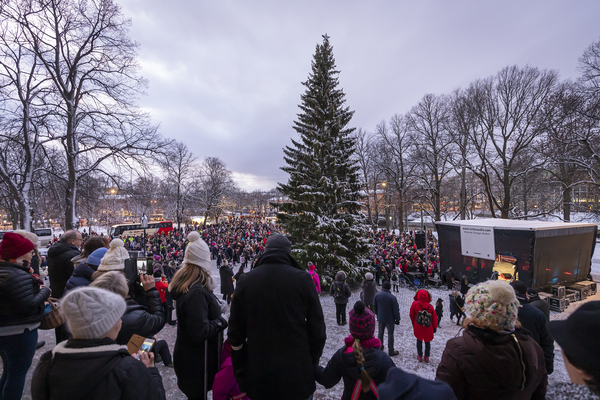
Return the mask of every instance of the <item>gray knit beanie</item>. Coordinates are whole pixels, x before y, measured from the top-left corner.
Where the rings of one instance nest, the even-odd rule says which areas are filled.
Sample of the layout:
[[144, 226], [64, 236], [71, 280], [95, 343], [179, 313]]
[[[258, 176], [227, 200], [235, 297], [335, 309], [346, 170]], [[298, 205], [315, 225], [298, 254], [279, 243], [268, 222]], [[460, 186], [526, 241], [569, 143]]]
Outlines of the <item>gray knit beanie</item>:
[[60, 309], [66, 321], [68, 328], [75, 339], [95, 339], [99, 338], [106, 333], [114, 326], [124, 313], [126, 308], [126, 304], [123, 298], [118, 295], [103, 289], [88, 286], [76, 289], [70, 292], [62, 298]]

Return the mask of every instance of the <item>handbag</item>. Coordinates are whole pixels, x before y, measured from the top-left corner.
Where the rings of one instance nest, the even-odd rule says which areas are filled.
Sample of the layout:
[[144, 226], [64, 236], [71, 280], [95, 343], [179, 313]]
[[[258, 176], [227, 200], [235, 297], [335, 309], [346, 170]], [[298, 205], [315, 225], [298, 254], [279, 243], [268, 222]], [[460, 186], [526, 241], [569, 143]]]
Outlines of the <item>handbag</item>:
[[64, 324], [64, 318], [60, 312], [59, 305], [55, 303], [59, 300], [55, 298], [50, 297], [48, 300], [48, 304], [50, 307], [50, 311], [44, 314], [43, 315], [39, 328], [43, 330], [48, 330], [56, 328]]

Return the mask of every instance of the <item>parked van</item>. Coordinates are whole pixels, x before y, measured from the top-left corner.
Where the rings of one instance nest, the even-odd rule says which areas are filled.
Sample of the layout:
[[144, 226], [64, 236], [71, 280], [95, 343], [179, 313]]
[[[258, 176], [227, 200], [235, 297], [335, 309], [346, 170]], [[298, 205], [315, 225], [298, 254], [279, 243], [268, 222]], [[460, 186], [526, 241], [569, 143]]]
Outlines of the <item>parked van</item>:
[[52, 228], [41, 228], [33, 230], [35, 231], [33, 232], [38, 236], [39, 240], [38, 244], [38, 248], [42, 248], [46, 247], [53, 242], [54, 238], [54, 233]]

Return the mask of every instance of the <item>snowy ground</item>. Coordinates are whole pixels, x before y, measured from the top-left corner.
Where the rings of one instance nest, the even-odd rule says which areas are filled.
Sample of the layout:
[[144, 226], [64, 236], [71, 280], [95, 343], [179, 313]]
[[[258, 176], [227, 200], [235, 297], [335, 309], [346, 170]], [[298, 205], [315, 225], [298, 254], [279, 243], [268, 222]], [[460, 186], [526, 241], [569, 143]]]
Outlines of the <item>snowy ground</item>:
[[[434, 379], [436, 370], [447, 341], [459, 334], [459, 327], [449, 320], [448, 297], [448, 290], [430, 289], [434, 301], [441, 297], [444, 301], [444, 315], [431, 346], [431, 360], [430, 364], [420, 363], [416, 360], [416, 343], [408, 315], [410, 306], [413, 300], [414, 292], [407, 288], [401, 288], [400, 292], [394, 293], [399, 301], [401, 316], [401, 322], [395, 331], [395, 348], [400, 351], [399, 355], [393, 358], [396, 365], [408, 371], [429, 379]], [[321, 298], [327, 329], [327, 340], [321, 361], [321, 365], [325, 365], [331, 357], [343, 344], [343, 340], [349, 333], [348, 326], [337, 326], [335, 318], [335, 308], [333, 300], [330, 296], [324, 294]], [[174, 369], [166, 367], [161, 363], [157, 365], [163, 378], [163, 382], [167, 395], [167, 399], [178, 400], [186, 398], [178, 389]], [[54, 331], [45, 331], [39, 330], [39, 340], [45, 340], [46, 344], [43, 348], [37, 351], [27, 378], [24, 399], [31, 399], [30, 390], [31, 376], [40, 356], [54, 347]], [[560, 352], [557, 347], [555, 354], [555, 371], [549, 378], [549, 385], [569, 381]], [[343, 387], [341, 382], [333, 388], [327, 390], [318, 384], [314, 399], [337, 399], [341, 398]], [[165, 339], [173, 350], [176, 337], [176, 327], [166, 326], [157, 336], [161, 339]], [[558, 320], [565, 319], [584, 302], [579, 302], [570, 306], [566, 312], [562, 313], [551, 312], [551, 320]], [[600, 277], [600, 244], [594, 256], [596, 280]], [[359, 298], [359, 292], [354, 292], [349, 302], [348, 310]], [[213, 262], [213, 276], [219, 281], [219, 274]], [[596, 295], [586, 300], [600, 300], [600, 295]], [[548, 400], [554, 398], [551, 394], [553, 388], [549, 387], [549, 393]], [[387, 351], [387, 337], [383, 340]]]

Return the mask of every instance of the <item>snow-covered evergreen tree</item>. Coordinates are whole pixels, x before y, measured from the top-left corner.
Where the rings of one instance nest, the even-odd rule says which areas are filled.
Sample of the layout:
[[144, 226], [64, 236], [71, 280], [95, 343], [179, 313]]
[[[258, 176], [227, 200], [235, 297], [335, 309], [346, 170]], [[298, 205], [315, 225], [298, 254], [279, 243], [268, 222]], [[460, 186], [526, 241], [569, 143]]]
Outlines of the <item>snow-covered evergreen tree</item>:
[[323, 44], [317, 45], [312, 65], [312, 70], [303, 86], [307, 87], [299, 106], [302, 111], [294, 123], [294, 128], [299, 134], [299, 140], [292, 139], [292, 145], [284, 148], [284, 158], [288, 166], [281, 168], [290, 175], [287, 184], [279, 184], [278, 189], [292, 202], [279, 205], [278, 218], [293, 244], [295, 257], [305, 265], [308, 260], [314, 262], [326, 286], [331, 281], [339, 269], [346, 271], [350, 279], [362, 273], [368, 246], [364, 236], [366, 227], [364, 216], [361, 212], [362, 202], [359, 184], [358, 167], [353, 159], [354, 141], [350, 135], [355, 129], [347, 127], [353, 114], [345, 104], [345, 93], [338, 87], [339, 81], [329, 37], [324, 35]]

